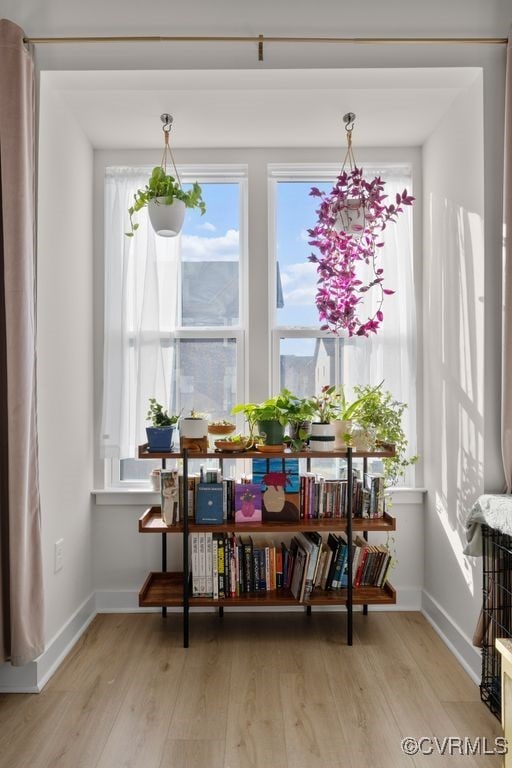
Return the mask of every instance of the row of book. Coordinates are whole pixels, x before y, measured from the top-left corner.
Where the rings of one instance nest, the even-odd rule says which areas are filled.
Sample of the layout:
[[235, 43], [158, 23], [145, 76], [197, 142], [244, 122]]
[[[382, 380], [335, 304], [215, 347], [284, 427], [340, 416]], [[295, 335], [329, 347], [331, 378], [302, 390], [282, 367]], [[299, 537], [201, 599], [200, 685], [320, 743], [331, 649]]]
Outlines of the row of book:
[[[300, 478], [300, 519], [329, 519], [346, 517], [348, 508], [348, 484], [347, 479], [326, 479], [314, 473], [304, 473]], [[365, 473], [362, 479], [354, 475], [352, 486], [352, 513], [355, 518], [378, 518], [383, 516], [385, 511], [385, 500], [384, 477], [381, 473]]]
[[[282, 520], [297, 521], [301, 519], [339, 519], [347, 516], [348, 502], [348, 483], [346, 479], [326, 479], [316, 474], [308, 472], [296, 476], [293, 487], [286, 472], [260, 475], [238, 482], [230, 478], [222, 478], [218, 469], [188, 476], [187, 499], [189, 518], [200, 524], [219, 524], [232, 521], [242, 524], [264, 520]], [[375, 473], [365, 473], [362, 479], [354, 476], [352, 487], [352, 515], [357, 518], [381, 518], [385, 512], [384, 475]], [[162, 510], [166, 499], [170, 512], [166, 520], [167, 524], [177, 523], [182, 519], [184, 494], [183, 477], [179, 477], [180, 503], [169, 504], [167, 486], [175, 483], [173, 476], [176, 470], [161, 470], [162, 492]], [[268, 482], [253, 482], [257, 478]]]
[[[194, 532], [190, 535], [191, 543], [191, 568], [192, 596], [222, 599], [287, 590], [300, 602], [308, 602], [316, 591], [323, 590], [332, 591], [348, 588], [349, 548], [345, 533], [329, 533], [326, 538], [317, 532], [298, 532], [287, 546], [284, 542], [276, 546], [272, 540], [260, 539], [234, 533]], [[352, 548], [352, 584], [354, 588], [366, 586], [382, 588], [386, 582], [392, 563], [391, 554], [384, 545], [372, 545], [362, 538], [356, 535]]]

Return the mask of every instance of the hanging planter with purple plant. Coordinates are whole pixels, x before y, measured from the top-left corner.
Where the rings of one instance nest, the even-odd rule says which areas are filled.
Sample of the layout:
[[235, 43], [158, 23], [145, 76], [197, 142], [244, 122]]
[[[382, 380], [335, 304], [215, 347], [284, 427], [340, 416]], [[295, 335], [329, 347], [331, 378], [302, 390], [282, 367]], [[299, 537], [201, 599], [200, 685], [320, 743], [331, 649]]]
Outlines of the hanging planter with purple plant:
[[[309, 194], [320, 199], [320, 205], [316, 212], [318, 217], [316, 225], [307, 231], [310, 237], [309, 244], [318, 250], [318, 255], [312, 253], [308, 260], [317, 265], [318, 285], [315, 301], [322, 324], [320, 330], [328, 330], [337, 334], [344, 329], [350, 335], [367, 336], [378, 331], [383, 319], [382, 307], [385, 295], [394, 294], [393, 290], [384, 286], [384, 270], [379, 260], [379, 250], [384, 244], [382, 234], [388, 222], [395, 223], [405, 207], [412, 205], [414, 198], [404, 189], [390, 204], [384, 191], [385, 182], [378, 176], [370, 180], [365, 179], [362, 168], [357, 168], [352, 150], [351, 137], [355, 115], [350, 112], [344, 116], [348, 146], [342, 169], [332, 190], [328, 193], [313, 186]], [[366, 299], [370, 291], [376, 292], [376, 300], [371, 314], [365, 316]]]

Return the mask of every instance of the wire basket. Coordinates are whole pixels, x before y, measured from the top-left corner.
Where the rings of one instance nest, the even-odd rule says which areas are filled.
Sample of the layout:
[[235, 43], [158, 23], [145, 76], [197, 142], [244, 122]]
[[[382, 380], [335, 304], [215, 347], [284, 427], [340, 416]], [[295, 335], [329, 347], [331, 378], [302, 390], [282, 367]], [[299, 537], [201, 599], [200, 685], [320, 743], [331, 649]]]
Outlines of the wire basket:
[[482, 674], [480, 687], [481, 699], [497, 717], [501, 718], [501, 656], [495, 645], [496, 638], [512, 638], [512, 537], [483, 525], [482, 529], [483, 547], [483, 596], [482, 619]]

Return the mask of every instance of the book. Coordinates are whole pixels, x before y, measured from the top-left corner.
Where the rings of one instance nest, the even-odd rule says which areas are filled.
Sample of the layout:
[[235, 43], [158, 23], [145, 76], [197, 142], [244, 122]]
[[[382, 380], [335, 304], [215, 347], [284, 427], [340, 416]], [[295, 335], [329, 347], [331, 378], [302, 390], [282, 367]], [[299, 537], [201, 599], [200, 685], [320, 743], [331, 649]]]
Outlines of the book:
[[178, 469], [162, 469], [160, 474], [161, 480], [161, 511], [163, 522], [167, 525], [175, 525], [178, 521], [179, 499], [179, 480]]
[[212, 540], [212, 595], [213, 599], [218, 600], [219, 598], [219, 583], [218, 560], [218, 541], [221, 534], [213, 533]]
[[260, 485], [255, 483], [246, 483], [235, 485], [235, 521], [238, 523], [262, 522], [262, 490]]
[[264, 521], [298, 521], [300, 514], [299, 475], [299, 459], [277, 458], [252, 459], [253, 481], [262, 487], [262, 515]]
[[300, 602], [302, 601], [305, 587], [305, 579], [309, 558], [309, 554], [304, 548], [299, 540], [295, 536], [293, 540], [296, 544], [294, 563], [293, 571], [290, 588], [293, 596]]
[[204, 596], [206, 592], [206, 536], [205, 532], [198, 532], [199, 549], [198, 568], [198, 594]]
[[205, 596], [213, 596], [213, 536], [212, 532], [205, 532]]
[[225, 582], [225, 539], [224, 534], [220, 533], [218, 536], [218, 589], [219, 599], [222, 599], [226, 597]]
[[222, 483], [199, 483], [197, 489], [195, 520], [197, 524], [219, 524], [223, 522], [223, 488]]
[[254, 591], [253, 580], [253, 557], [252, 553], [253, 545], [251, 537], [244, 538], [240, 537], [243, 555], [242, 577], [242, 589], [244, 593], [250, 593]]
[[300, 532], [295, 535], [300, 544], [306, 551], [308, 555], [307, 562], [307, 569], [304, 578], [303, 588], [301, 591], [301, 600], [308, 600], [311, 596], [313, 589], [318, 557], [322, 541], [320, 534], [313, 532], [304, 533]]
[[384, 475], [381, 473], [365, 473], [364, 478], [364, 488], [369, 496], [368, 501], [368, 517], [373, 518], [378, 518], [383, 517], [385, 505], [384, 480]]
[[190, 534], [191, 548], [191, 558], [192, 580], [192, 596], [200, 596], [199, 563], [199, 533], [194, 532]]

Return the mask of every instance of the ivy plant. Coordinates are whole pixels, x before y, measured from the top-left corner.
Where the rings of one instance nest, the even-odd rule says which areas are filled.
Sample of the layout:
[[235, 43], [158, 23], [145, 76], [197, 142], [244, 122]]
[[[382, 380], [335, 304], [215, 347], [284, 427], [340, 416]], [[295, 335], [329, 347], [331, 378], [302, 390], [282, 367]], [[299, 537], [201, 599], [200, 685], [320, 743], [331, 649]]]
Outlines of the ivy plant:
[[194, 182], [191, 189], [187, 191], [183, 190], [175, 177], [167, 173], [162, 166], [155, 166], [145, 187], [136, 191], [134, 195], [134, 203], [128, 209], [130, 220], [130, 231], [125, 233], [127, 237], [132, 237], [140, 225], [133, 220], [133, 216], [142, 209], [147, 206], [150, 200], [156, 198], [163, 198], [162, 204], [171, 205], [176, 199], [184, 202], [187, 208], [199, 208], [202, 216], [206, 210], [206, 205], [202, 198], [202, 189], [198, 183]]

